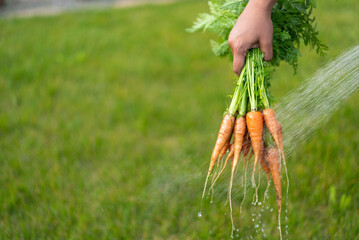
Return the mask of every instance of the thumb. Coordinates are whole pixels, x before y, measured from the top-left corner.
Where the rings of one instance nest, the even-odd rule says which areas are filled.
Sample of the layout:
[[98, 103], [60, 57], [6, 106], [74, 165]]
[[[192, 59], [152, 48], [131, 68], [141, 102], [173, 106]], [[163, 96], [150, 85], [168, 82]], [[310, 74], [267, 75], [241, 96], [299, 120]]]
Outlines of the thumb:
[[271, 40], [266, 39], [262, 39], [264, 40], [260, 41], [260, 49], [264, 54], [264, 59], [265, 61], [269, 61], [272, 60], [273, 55], [272, 40], [270, 39]]
[[237, 74], [239, 76], [243, 67], [245, 60], [245, 54], [244, 54], [237, 52], [236, 52], [233, 57], [233, 72]]

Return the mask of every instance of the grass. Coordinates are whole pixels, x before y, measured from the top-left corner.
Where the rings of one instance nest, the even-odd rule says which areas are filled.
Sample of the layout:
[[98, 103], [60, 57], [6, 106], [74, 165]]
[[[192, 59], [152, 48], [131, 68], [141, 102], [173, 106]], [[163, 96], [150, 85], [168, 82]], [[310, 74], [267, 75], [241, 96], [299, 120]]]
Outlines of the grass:
[[[161, 6], [144, 6], [126, 9], [107, 9], [67, 13], [58, 16], [0, 20], [0, 235], [0, 239], [228, 239], [231, 227], [227, 206], [223, 205], [227, 194], [219, 192], [211, 206], [208, 199], [204, 203], [204, 217], [198, 218], [202, 186], [211, 152], [223, 110], [225, 97], [233, 88], [231, 65], [224, 59], [217, 59], [212, 55], [208, 42], [210, 35], [185, 33], [184, 29], [190, 26], [197, 14], [207, 10], [206, 1], [189, 1]], [[358, 160], [359, 148], [357, 104], [359, 97], [357, 92], [335, 115], [288, 160], [291, 183], [288, 211], [288, 239], [359, 239], [359, 227]], [[359, 43], [358, 2], [353, 0], [337, 1], [319, 0], [316, 15], [321, 36], [328, 43], [330, 50], [325, 58], [318, 57], [309, 49], [304, 49], [298, 73], [292, 77], [292, 70], [285, 64], [276, 72], [272, 86], [273, 94], [279, 98], [295, 87], [331, 59], [346, 49]], [[240, 236], [246, 238], [251, 235], [259, 240], [263, 236], [256, 233], [250, 215], [256, 211], [249, 199], [240, 218]], [[262, 218], [269, 239], [277, 238], [275, 213], [266, 212]], [[275, 209], [274, 190], [270, 190], [270, 204]], [[239, 195], [234, 202], [236, 210], [241, 200]]]

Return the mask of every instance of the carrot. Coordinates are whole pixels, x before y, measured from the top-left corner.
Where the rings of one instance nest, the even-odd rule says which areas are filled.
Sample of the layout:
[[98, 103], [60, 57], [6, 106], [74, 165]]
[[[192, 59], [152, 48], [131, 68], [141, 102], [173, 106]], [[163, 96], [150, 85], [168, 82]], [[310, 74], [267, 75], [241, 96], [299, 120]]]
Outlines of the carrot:
[[246, 121], [244, 117], [239, 117], [241, 118], [236, 119], [234, 129], [234, 158], [232, 164], [232, 174], [238, 162], [241, 151], [245, 133], [246, 133]]
[[231, 136], [224, 146], [221, 151], [218, 158], [217, 164], [217, 168], [215, 172], [212, 176], [211, 185], [210, 190], [212, 190], [211, 201], [212, 203], [213, 199], [214, 189], [213, 190], [214, 185], [220, 174], [220, 171], [219, 173], [218, 168], [221, 166], [219, 165], [222, 159], [226, 153], [229, 147], [230, 143]]
[[265, 149], [264, 152], [264, 157], [262, 157], [260, 163], [262, 167], [262, 168], [266, 174], [267, 178], [267, 186], [265, 191], [264, 194], [263, 202], [265, 202], [265, 201], [269, 187], [269, 177], [270, 173], [269, 164], [266, 159], [268, 154], [268, 149]]
[[222, 149], [219, 155], [218, 160], [219, 161], [221, 161], [224, 156], [227, 152], [229, 148], [230, 144], [230, 137]]
[[[253, 170], [252, 177], [253, 183], [256, 188], [256, 186], [254, 176], [256, 165], [259, 159], [262, 157], [263, 151], [262, 134], [263, 136], [263, 116], [261, 112], [257, 111], [252, 111], [247, 113], [246, 118], [247, 122], [247, 126], [253, 149], [255, 157]], [[257, 197], [257, 193], [256, 191], [256, 195]]]
[[234, 145], [233, 143], [229, 145], [229, 152], [227, 156], [223, 166], [218, 174], [212, 183], [211, 188], [210, 186], [210, 190], [213, 189], [214, 185], [224, 170], [228, 162], [228, 161], [232, 159], [234, 155]]
[[202, 199], [204, 198], [205, 191], [209, 176], [221, 151], [224, 146], [230, 137], [232, 133], [233, 126], [235, 119], [234, 115], [226, 114], [223, 118], [218, 134], [216, 143], [212, 153], [211, 159], [207, 175], [203, 190]]
[[282, 126], [280, 122], [278, 120], [277, 122], [278, 130], [279, 146], [280, 151], [283, 161], [285, 171], [286, 175], [287, 185], [286, 193], [288, 196], [289, 186], [289, 178], [286, 163], [283, 147], [283, 141]]
[[268, 130], [273, 137], [274, 140], [277, 146], [280, 147], [278, 130], [278, 126], [274, 110], [270, 108], [267, 108], [263, 110], [263, 113], [264, 121]]
[[223, 119], [222, 122], [218, 135], [216, 143], [212, 153], [210, 164], [208, 172], [211, 172], [218, 157], [222, 149], [230, 137], [232, 133], [235, 117], [228, 114], [226, 114]]
[[234, 134], [234, 157], [232, 162], [231, 171], [231, 177], [229, 187], [228, 195], [230, 208], [232, 225], [232, 232], [234, 229], [233, 219], [232, 210], [231, 193], [233, 182], [234, 174], [240, 155], [243, 142], [244, 136], [246, 132], [246, 121], [244, 117], [243, 116], [241, 117], [236, 119], [233, 132]]
[[242, 212], [242, 206], [246, 197], [246, 193], [247, 181], [247, 168], [249, 161], [249, 160], [251, 157], [251, 156], [247, 158], [245, 158], [245, 159], [243, 167], [244, 182], [244, 186], [243, 197], [242, 201], [240, 205], [240, 212]]
[[287, 174], [285, 158], [283, 148], [282, 129], [281, 123], [280, 122], [276, 120], [275, 113], [272, 108], [267, 108], [263, 110], [263, 112], [264, 120], [269, 132], [270, 132], [279, 150], [282, 157], [286, 173], [287, 179], [287, 190], [288, 192], [289, 183], [289, 179]]
[[278, 212], [278, 228], [280, 232], [280, 239], [282, 239], [280, 218], [282, 202], [281, 184], [280, 171], [280, 162], [279, 155], [277, 149], [272, 147], [272, 148], [267, 149], [265, 157], [265, 160], [268, 164], [269, 168], [272, 178], [276, 193]]
[[278, 130], [279, 142], [279, 146], [281, 150], [282, 152], [283, 150], [283, 137], [282, 126], [280, 122], [278, 120], [277, 122]]
[[[251, 149], [250, 150], [251, 144], [249, 137], [248, 131], [247, 131], [244, 137], [242, 148], [242, 153], [245, 158], [247, 157]], [[251, 154], [249, 158], [253, 155], [253, 152], [251, 152]]]
[[268, 150], [265, 151], [265, 155], [264, 159], [263, 156], [260, 161], [261, 166], [264, 171], [267, 175], [270, 173], [269, 165], [267, 161], [266, 160], [268, 152]]

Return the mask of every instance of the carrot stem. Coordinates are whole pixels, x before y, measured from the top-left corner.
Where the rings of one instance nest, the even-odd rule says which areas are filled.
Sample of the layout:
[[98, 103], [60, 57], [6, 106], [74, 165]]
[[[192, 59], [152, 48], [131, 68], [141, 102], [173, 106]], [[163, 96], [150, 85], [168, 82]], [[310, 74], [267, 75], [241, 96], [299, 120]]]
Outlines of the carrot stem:
[[235, 115], [236, 111], [238, 110], [239, 102], [241, 98], [242, 90], [244, 86], [244, 78], [246, 70], [245, 68], [244, 68], [241, 73], [238, 79], [237, 85], [234, 92], [231, 103], [228, 109], [228, 113], [231, 115]]
[[247, 92], [245, 87], [244, 86], [242, 97], [240, 104], [239, 111], [239, 116], [244, 116], [246, 114], [247, 106], [247, 100], [248, 100], [247, 96]]

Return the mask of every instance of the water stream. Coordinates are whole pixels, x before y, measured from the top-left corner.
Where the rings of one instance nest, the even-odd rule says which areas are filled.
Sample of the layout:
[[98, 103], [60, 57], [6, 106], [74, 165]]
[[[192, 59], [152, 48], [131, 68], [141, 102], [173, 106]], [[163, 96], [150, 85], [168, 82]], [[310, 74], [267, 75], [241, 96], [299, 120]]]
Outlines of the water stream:
[[331, 115], [342, 106], [351, 95], [359, 89], [359, 45], [347, 51], [325, 66], [316, 72], [314, 76], [305, 81], [302, 86], [290, 93], [279, 102], [275, 107], [276, 114], [279, 121], [283, 123], [283, 133], [284, 145], [286, 154], [289, 155], [296, 149], [298, 145], [308, 138], [314, 131], [325, 124], [329, 120]]

